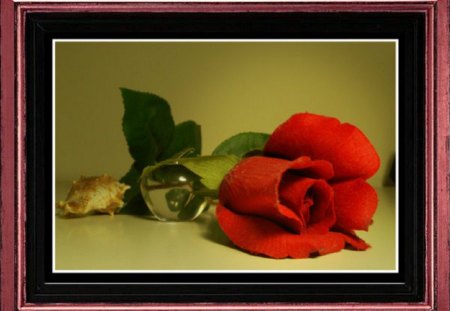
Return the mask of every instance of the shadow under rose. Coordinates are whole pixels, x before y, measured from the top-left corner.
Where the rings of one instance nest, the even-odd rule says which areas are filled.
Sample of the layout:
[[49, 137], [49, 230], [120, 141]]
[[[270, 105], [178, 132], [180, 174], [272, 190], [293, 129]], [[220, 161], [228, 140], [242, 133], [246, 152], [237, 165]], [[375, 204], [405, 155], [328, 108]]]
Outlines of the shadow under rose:
[[234, 245], [232, 243], [224, 233], [220, 227], [216, 218], [214, 208], [197, 219], [196, 222], [199, 224], [202, 231], [201, 236], [206, 239], [212, 242], [228, 247], [235, 249]]

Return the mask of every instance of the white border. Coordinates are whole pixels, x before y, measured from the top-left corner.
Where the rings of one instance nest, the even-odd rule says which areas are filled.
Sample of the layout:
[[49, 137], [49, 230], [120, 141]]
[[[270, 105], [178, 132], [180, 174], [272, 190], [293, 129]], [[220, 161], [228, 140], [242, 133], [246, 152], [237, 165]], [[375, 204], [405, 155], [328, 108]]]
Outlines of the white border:
[[[56, 105], [55, 100], [55, 84], [56, 80], [55, 67], [55, 46], [57, 42], [84, 42], [88, 43], [93, 42], [164, 42], [168, 43], [175, 42], [275, 42], [395, 42], [395, 78], [396, 82], [395, 99], [395, 118], [396, 122], [395, 127], [395, 154], [396, 182], [398, 185], [398, 160], [399, 156], [398, 141], [398, 120], [399, 116], [398, 112], [399, 96], [398, 91], [399, 43], [399, 39], [53, 39], [52, 42], [52, 140], [52, 161], [53, 165], [52, 184], [53, 193], [55, 194], [55, 128], [55, 109]], [[396, 270], [56, 270], [55, 265], [56, 261], [55, 252], [55, 220], [56, 216], [55, 212], [56, 198], [53, 199], [52, 238], [52, 273], [158, 273], [247, 273], [251, 272], [266, 273], [369, 273], [398, 273], [399, 252], [398, 235], [399, 224], [398, 223], [398, 187], [395, 187], [395, 206], [396, 226], [395, 230], [396, 248]], [[173, 283], [176, 284], [186, 284], [184, 283]], [[239, 284], [247, 284], [245, 283], [236, 283]], [[329, 283], [332, 284], [340, 284], [338, 283]]]

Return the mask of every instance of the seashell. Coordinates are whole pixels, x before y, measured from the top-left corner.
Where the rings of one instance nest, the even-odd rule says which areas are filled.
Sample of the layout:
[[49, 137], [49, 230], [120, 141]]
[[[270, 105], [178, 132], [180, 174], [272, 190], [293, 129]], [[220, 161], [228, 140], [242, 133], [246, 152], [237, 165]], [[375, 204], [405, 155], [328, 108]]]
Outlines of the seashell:
[[81, 176], [80, 179], [74, 181], [65, 201], [60, 201], [57, 203], [57, 207], [61, 216], [74, 217], [83, 216], [94, 213], [104, 213], [112, 215], [124, 205], [123, 196], [126, 190], [130, 188], [130, 186], [119, 182], [112, 177], [105, 174], [106, 175], [87, 177]]

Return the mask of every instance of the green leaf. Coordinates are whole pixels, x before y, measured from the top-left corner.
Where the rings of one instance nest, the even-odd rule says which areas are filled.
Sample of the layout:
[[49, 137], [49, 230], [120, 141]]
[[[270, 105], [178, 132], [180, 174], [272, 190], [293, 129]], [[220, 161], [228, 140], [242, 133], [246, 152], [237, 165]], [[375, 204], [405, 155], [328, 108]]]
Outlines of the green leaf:
[[147, 165], [155, 163], [158, 157], [169, 145], [172, 139], [174, 128], [174, 123], [168, 103], [162, 98], [153, 94], [121, 88], [124, 106], [124, 114], [122, 122], [123, 131], [126, 138], [130, 154], [136, 162], [137, 166], [141, 168]]
[[236, 134], [235, 135], [224, 141], [216, 147], [212, 154], [215, 155], [234, 155], [240, 158], [244, 157], [246, 154], [255, 150], [263, 150], [265, 144], [270, 136], [270, 135], [263, 133], [249, 132]]
[[127, 174], [123, 176], [120, 180], [120, 182], [129, 185], [131, 188], [126, 191], [123, 200], [126, 204], [117, 212], [120, 214], [137, 214], [141, 215], [148, 214], [149, 211], [144, 201], [140, 192], [140, 188], [139, 181], [141, 175], [140, 171], [137, 167], [136, 163], [133, 163]]
[[133, 163], [133, 164], [127, 173], [120, 180], [120, 182], [129, 185], [131, 188], [126, 191], [124, 197], [124, 202], [128, 202], [131, 198], [140, 193], [138, 181], [140, 177], [140, 171], [137, 167], [136, 163]]
[[133, 197], [127, 202], [125, 206], [120, 209], [119, 214], [141, 215], [151, 215], [151, 213], [146, 204], [141, 194], [139, 193]]
[[177, 159], [185, 157], [190, 157], [190, 156], [195, 154], [196, 152], [194, 148], [190, 147], [185, 149], [175, 154], [170, 158], [173, 159]]
[[159, 161], [164, 160], [170, 158], [188, 148], [194, 149], [190, 156], [199, 156], [201, 153], [201, 128], [198, 124], [193, 121], [189, 120], [176, 125], [174, 131], [172, 141], [168, 147], [158, 158]]
[[237, 157], [230, 155], [219, 155], [217, 156], [206, 156], [194, 158], [183, 158], [178, 160], [178, 163], [184, 166], [194, 173], [201, 177], [201, 181], [203, 185], [209, 189], [218, 189], [224, 176], [240, 161]]

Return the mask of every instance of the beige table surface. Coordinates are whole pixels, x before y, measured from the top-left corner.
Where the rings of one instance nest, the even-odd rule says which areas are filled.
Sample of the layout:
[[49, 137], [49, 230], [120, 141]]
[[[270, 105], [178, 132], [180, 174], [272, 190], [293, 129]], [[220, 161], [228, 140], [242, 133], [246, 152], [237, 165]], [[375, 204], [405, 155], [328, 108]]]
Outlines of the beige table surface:
[[[193, 222], [166, 223], [128, 215], [102, 215], [71, 219], [55, 217], [54, 240], [55, 271], [96, 270], [226, 270], [300, 270], [304, 271], [327, 270], [370, 270], [374, 272], [396, 269], [395, 211], [395, 192], [393, 187], [377, 188], [379, 203], [373, 224], [367, 232], [361, 231], [357, 234], [372, 246], [368, 251], [356, 251], [346, 250], [336, 253], [309, 259], [283, 259], [279, 260], [254, 256], [236, 249], [219, 228], [212, 208]], [[56, 200], [64, 199], [70, 183], [56, 183]]]

